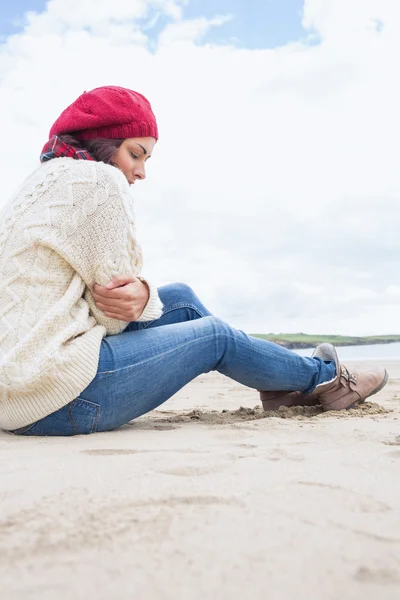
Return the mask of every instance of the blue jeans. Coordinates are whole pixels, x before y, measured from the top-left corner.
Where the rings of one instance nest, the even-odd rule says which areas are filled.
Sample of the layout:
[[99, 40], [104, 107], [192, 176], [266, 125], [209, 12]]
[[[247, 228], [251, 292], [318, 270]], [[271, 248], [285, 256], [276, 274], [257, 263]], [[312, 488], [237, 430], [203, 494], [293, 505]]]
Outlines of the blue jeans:
[[147, 322], [131, 322], [122, 333], [102, 338], [97, 375], [77, 398], [64, 407], [31, 425], [12, 431], [17, 434], [47, 436], [53, 435], [66, 436], [112, 430], [158, 407], [200, 374], [215, 370], [251, 388], [258, 390], [293, 390], [311, 392], [317, 385], [332, 379], [336, 373], [335, 364], [315, 358], [302, 357], [271, 342], [250, 336], [211, 314], [187, 284], [175, 283], [159, 287], [159, 295], [164, 305], [163, 314], [159, 319]]

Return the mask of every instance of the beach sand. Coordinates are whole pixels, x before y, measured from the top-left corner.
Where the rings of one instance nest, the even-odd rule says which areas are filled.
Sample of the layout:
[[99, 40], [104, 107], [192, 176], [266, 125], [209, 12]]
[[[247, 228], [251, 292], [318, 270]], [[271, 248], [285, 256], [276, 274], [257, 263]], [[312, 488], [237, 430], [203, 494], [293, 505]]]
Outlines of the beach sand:
[[386, 388], [362, 409], [342, 413], [283, 411], [272, 416], [261, 412], [257, 393], [215, 372], [199, 377], [156, 411], [112, 432], [69, 438], [29, 438], [0, 433], [1, 458], [0, 510], [0, 567], [1, 593], [4, 600], [84, 600], [222, 599], [281, 600], [398, 600], [400, 596], [400, 363], [386, 361], [391, 378]]

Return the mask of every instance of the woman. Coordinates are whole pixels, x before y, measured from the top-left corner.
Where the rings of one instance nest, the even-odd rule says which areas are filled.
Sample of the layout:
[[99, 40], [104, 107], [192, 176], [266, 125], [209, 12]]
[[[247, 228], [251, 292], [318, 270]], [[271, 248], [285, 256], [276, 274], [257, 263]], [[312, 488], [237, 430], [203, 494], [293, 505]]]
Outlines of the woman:
[[51, 128], [49, 139], [42, 151], [41, 163], [2, 213], [0, 236], [0, 427], [16, 434], [65, 436], [113, 429], [157, 407], [198, 375], [214, 369], [245, 385], [261, 391], [261, 398], [266, 409], [284, 405], [321, 403], [325, 410], [346, 409], [381, 389], [389, 377], [384, 369], [352, 374], [338, 362], [334, 348], [327, 344], [318, 347], [312, 358], [304, 358], [267, 341], [250, 337], [211, 314], [188, 285], [177, 283], [157, 288], [141, 276], [142, 253], [136, 238], [134, 215], [129, 192], [132, 185], [145, 178], [145, 164], [152, 154], [158, 137], [157, 123], [148, 101], [141, 95], [125, 88], [106, 86], [84, 93], [64, 111]]

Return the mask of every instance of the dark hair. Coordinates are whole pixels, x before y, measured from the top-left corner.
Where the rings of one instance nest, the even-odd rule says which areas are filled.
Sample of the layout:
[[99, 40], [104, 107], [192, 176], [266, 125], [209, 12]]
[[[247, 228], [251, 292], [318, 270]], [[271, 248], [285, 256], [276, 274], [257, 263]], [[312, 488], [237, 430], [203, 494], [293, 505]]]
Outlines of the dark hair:
[[93, 156], [96, 161], [100, 161], [109, 164], [113, 164], [112, 159], [115, 153], [121, 145], [124, 139], [109, 139], [97, 138], [89, 140], [80, 140], [69, 134], [58, 135], [60, 140], [72, 146], [85, 149]]

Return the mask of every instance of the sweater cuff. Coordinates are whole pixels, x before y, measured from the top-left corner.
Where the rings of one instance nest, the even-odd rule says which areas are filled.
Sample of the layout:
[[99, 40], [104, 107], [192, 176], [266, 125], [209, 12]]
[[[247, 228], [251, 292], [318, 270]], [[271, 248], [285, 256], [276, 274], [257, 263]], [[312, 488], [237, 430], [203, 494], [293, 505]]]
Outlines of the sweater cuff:
[[157, 287], [149, 282], [144, 278], [140, 276], [136, 277], [143, 282], [148, 286], [150, 294], [149, 299], [141, 315], [137, 320], [141, 322], [154, 320], [160, 318], [163, 312], [163, 305], [159, 297]]

